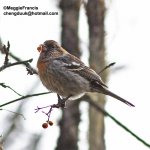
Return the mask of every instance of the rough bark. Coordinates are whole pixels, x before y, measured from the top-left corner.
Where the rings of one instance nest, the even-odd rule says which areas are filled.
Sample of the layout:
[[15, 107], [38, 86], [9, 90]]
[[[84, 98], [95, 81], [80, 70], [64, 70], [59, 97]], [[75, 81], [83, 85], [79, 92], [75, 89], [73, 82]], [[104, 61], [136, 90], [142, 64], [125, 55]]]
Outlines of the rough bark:
[[1, 39], [1, 36], [0, 38], [0, 50], [2, 50], [3, 46]]
[[[71, 53], [77, 56], [78, 58], [80, 55], [79, 48], [78, 29], [79, 10], [80, 6], [80, 0], [61, 0], [60, 5], [61, 10], [62, 8], [62, 31], [61, 36], [62, 42], [62, 46]], [[77, 145], [78, 139], [78, 127], [80, 119], [79, 106], [79, 102], [77, 101], [67, 104], [67, 109], [63, 110], [62, 113], [63, 113], [62, 118], [60, 122], [60, 135], [58, 139], [56, 150], [76, 150], [78, 149]]]
[[80, 4], [80, 0], [61, 0], [60, 5], [61, 10], [62, 8], [62, 32], [61, 34], [62, 46], [68, 50], [71, 53], [78, 57], [80, 56], [79, 46], [78, 29], [79, 14]]
[[[105, 7], [104, 0], [88, 0], [87, 7], [87, 12], [89, 28], [89, 47], [90, 55], [89, 59], [90, 65], [95, 71], [99, 72], [105, 65], [105, 55], [104, 36], [104, 23], [105, 11]], [[89, 130], [89, 149], [92, 150], [105, 150], [104, 130], [104, 115], [101, 113], [97, 112], [94, 108], [90, 107], [89, 110], [89, 117], [90, 121]], [[98, 94], [92, 94], [91, 97], [92, 100], [97, 101], [103, 108], [105, 104], [105, 100], [104, 95]], [[106, 73], [103, 73], [102, 76], [103, 81], [106, 81]]]

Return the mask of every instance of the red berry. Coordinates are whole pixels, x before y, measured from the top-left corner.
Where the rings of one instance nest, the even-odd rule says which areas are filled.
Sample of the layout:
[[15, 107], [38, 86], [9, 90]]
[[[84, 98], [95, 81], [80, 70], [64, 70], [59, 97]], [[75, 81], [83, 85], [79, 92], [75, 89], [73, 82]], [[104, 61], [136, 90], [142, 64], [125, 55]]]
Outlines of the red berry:
[[53, 122], [52, 121], [48, 121], [48, 123], [51, 127], [53, 124]]
[[48, 123], [43, 123], [42, 126], [45, 130], [48, 126]]

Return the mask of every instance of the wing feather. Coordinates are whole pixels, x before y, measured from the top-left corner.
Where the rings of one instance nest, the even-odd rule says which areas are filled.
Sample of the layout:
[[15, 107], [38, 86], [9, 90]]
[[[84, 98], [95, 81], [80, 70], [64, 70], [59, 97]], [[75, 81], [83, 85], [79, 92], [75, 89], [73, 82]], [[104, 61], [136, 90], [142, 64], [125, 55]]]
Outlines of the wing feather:
[[60, 61], [64, 64], [63, 67], [64, 67], [68, 70], [72, 71], [87, 79], [91, 83], [97, 84], [101, 86], [107, 87], [104, 82], [103, 82], [101, 78], [95, 71], [84, 64], [81, 60], [74, 56], [70, 54], [68, 54], [66, 55], [61, 57], [55, 58]]

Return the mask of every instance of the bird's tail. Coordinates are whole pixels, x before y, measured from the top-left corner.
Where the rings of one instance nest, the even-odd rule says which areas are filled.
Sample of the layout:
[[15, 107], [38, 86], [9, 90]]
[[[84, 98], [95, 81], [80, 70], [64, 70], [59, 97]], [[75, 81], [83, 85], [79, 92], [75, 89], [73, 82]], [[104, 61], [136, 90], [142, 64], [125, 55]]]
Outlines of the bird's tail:
[[104, 94], [108, 95], [118, 100], [119, 100], [124, 103], [130, 106], [135, 107], [135, 105], [134, 105], [128, 101], [124, 99], [117, 95], [105, 88], [101, 88], [100, 92]]

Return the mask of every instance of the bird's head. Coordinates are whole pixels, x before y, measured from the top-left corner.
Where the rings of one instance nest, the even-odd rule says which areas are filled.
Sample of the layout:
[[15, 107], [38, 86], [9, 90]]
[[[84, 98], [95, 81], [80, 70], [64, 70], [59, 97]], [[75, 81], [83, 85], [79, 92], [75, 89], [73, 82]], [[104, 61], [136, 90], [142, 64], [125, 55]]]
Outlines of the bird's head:
[[60, 48], [59, 44], [55, 41], [53, 40], [48, 40], [46, 41], [42, 44], [39, 45], [37, 49], [38, 51], [42, 53], [42, 52], [46, 53], [44, 52], [54, 52], [59, 50]]
[[59, 45], [56, 41], [52, 40], [46, 40], [44, 43], [39, 45], [37, 49], [40, 53], [40, 59], [46, 59], [60, 57], [60, 56], [68, 54], [68, 52]]

